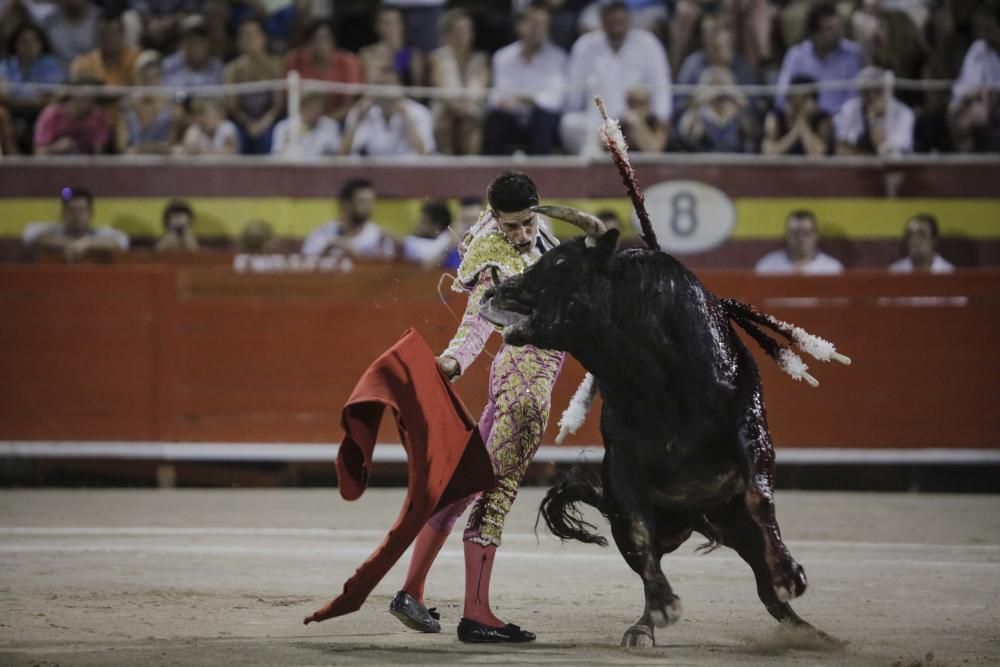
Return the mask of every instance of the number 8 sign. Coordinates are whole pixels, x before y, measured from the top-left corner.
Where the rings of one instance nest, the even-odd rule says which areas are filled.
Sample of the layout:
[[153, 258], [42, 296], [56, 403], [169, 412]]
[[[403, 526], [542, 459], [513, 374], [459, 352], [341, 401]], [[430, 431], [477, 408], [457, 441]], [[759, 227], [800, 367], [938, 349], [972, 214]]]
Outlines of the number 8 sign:
[[[736, 221], [735, 208], [731, 200], [719, 189], [697, 181], [676, 180], [658, 183], [645, 189], [646, 206], [661, 247], [667, 251], [679, 254], [704, 252], [720, 245], [731, 236]], [[638, 229], [638, 221], [633, 213], [633, 225]]]

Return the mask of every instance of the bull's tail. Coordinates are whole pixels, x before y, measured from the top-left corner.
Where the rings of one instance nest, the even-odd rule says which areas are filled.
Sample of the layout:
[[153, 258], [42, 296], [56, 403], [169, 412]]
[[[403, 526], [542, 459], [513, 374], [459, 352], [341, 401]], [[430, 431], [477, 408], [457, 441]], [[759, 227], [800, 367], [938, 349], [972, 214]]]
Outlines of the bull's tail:
[[767, 333], [761, 327], [768, 329], [816, 359], [827, 362], [833, 360], [846, 365], [852, 363], [850, 358], [836, 351], [835, 346], [831, 342], [807, 332], [801, 328], [782, 321], [734, 299], [722, 299], [720, 302], [727, 316], [751, 336], [761, 347], [779, 366], [783, 370], [797, 380], [804, 380], [814, 387], [818, 385], [818, 381], [807, 372], [808, 368], [799, 355]]
[[544, 519], [546, 525], [551, 533], [563, 540], [577, 540], [582, 542], [607, 546], [607, 539], [592, 532], [596, 527], [584, 519], [577, 504], [581, 503], [593, 507], [607, 517], [604, 502], [603, 486], [598, 472], [594, 467], [580, 464], [575, 466], [558, 481], [547, 493], [540, 506], [536, 526], [536, 532], [539, 519]]

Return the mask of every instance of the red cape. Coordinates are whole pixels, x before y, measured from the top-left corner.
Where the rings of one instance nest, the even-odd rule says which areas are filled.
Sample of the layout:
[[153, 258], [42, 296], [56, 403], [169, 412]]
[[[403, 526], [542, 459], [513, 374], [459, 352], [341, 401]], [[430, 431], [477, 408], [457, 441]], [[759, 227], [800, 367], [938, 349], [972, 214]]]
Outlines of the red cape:
[[496, 486], [492, 466], [475, 421], [437, 365], [435, 358], [428, 345], [414, 329], [408, 329], [397, 343], [374, 362], [362, 376], [342, 412], [341, 420], [345, 435], [336, 463], [340, 492], [345, 500], [357, 500], [367, 486], [379, 426], [386, 407], [391, 408], [408, 458], [408, 491], [399, 516], [382, 543], [345, 583], [342, 594], [304, 620], [305, 624], [351, 613], [357, 610], [374, 588], [408, 548], [430, 516], [440, 509], [469, 495]]

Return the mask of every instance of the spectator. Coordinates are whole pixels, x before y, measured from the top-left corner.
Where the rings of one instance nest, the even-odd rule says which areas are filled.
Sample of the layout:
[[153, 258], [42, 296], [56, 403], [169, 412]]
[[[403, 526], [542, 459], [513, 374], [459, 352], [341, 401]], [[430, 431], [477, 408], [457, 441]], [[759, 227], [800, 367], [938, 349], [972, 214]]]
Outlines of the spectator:
[[[335, 48], [334, 34], [329, 22], [317, 21], [312, 24], [307, 32], [307, 45], [289, 52], [285, 57], [283, 65], [285, 72], [296, 70], [302, 78], [343, 83], [361, 83], [363, 79], [361, 66], [357, 57], [349, 52]], [[327, 104], [327, 113], [339, 121], [344, 119], [357, 96], [340, 93], [334, 93], [329, 96]]]
[[845, 155], [863, 154], [874, 155], [891, 155], [912, 152], [915, 114], [904, 104], [895, 99], [883, 86], [884, 70], [871, 66], [861, 70], [856, 79], [860, 88], [860, 96], [847, 101], [834, 117], [833, 122], [837, 143], [837, 153]]
[[21, 84], [62, 84], [66, 79], [65, 69], [61, 61], [52, 53], [45, 35], [38, 27], [30, 23], [23, 23], [12, 32], [7, 44], [8, 57], [0, 62], [0, 103], [6, 104], [9, 109], [12, 127], [20, 152], [30, 153], [32, 129], [41, 111], [51, 99], [51, 95], [26, 91]]
[[396, 247], [394, 241], [383, 232], [379, 226], [370, 220], [376, 201], [376, 195], [373, 184], [366, 179], [356, 178], [345, 182], [339, 191], [340, 220], [327, 222], [311, 232], [304, 241], [301, 254], [312, 256], [345, 255], [349, 258], [392, 259], [396, 257]]
[[[714, 66], [729, 69], [738, 85], [748, 85], [756, 83], [753, 69], [735, 51], [733, 30], [717, 17], [705, 17], [702, 22], [702, 36], [703, 48], [690, 54], [682, 63], [677, 78], [677, 83], [687, 85], [697, 85], [705, 69]], [[679, 95], [675, 97], [675, 105], [682, 108], [688, 103], [688, 97]]]
[[239, 153], [240, 147], [238, 130], [234, 123], [225, 118], [222, 104], [218, 100], [206, 98], [198, 98], [191, 105], [191, 111], [194, 121], [185, 131], [181, 145], [174, 150], [179, 153], [190, 155], [231, 155]]
[[400, 247], [400, 256], [403, 260], [421, 265], [426, 268], [440, 266], [451, 248], [455, 247], [457, 240], [449, 229], [452, 222], [451, 213], [446, 202], [438, 200], [431, 200], [423, 204], [417, 224], [411, 232], [403, 238]]
[[466, 236], [477, 222], [483, 212], [484, 201], [481, 196], [472, 195], [460, 198], [458, 204], [458, 213], [452, 226], [453, 238], [457, 240], [456, 245], [448, 251], [441, 264], [442, 268], [451, 269], [457, 269], [461, 262], [463, 252], [459, 250], [459, 245], [465, 242]]
[[358, 54], [364, 71], [373, 71], [380, 68], [387, 62], [391, 64], [403, 85], [423, 85], [424, 80], [425, 60], [423, 54], [418, 50], [406, 44], [404, 25], [400, 10], [393, 7], [383, 6], [377, 11], [374, 24], [378, 41], [362, 48]]
[[965, 57], [959, 77], [953, 88], [953, 99], [950, 112], [956, 148], [961, 151], [1000, 151], [1000, 90], [985, 87], [1000, 85], [1000, 3], [993, 5], [977, 5], [975, 16], [981, 37], [972, 44]]
[[225, 63], [237, 55], [234, 44], [233, 26], [239, 25], [231, 20], [236, 12], [231, 12], [232, 6], [231, 0], [203, 0], [199, 14], [203, 18], [210, 45], [210, 54]]
[[904, 243], [906, 250], [906, 256], [892, 263], [889, 267], [889, 271], [895, 273], [929, 272], [934, 273], [949, 273], [954, 271], [955, 267], [941, 256], [937, 251], [939, 239], [939, 228], [937, 219], [932, 214], [921, 213], [914, 216], [907, 221], [904, 232]]
[[312, 92], [302, 96], [300, 108], [300, 125], [298, 142], [292, 139], [292, 118], [287, 118], [281, 121], [275, 126], [271, 150], [272, 154], [293, 157], [315, 157], [339, 154], [342, 140], [337, 122], [323, 114], [326, 99], [322, 93]]
[[817, 221], [813, 212], [809, 210], [794, 210], [786, 217], [785, 248], [767, 254], [756, 265], [755, 272], [761, 274], [809, 274], [813, 275], [842, 273], [844, 268], [838, 260], [820, 251], [818, 247], [819, 237]]
[[[240, 131], [244, 152], [251, 154], [266, 154], [271, 152], [272, 127], [282, 115], [284, 104], [281, 90], [274, 90], [226, 96], [226, 105], [230, 118], [235, 120]], [[224, 71], [224, 82], [233, 84], [276, 80], [282, 77], [280, 62], [268, 53], [266, 47], [266, 36], [262, 22], [252, 17], [243, 20], [238, 28], [237, 41], [241, 55], [235, 60], [226, 65]]]
[[[107, 146], [110, 134], [105, 115], [96, 103], [96, 96], [92, 93], [71, 95], [62, 101], [48, 105], [40, 114], [34, 129], [34, 152], [38, 155], [98, 154], [104, 152]], [[72, 80], [72, 85], [83, 86], [100, 86], [102, 82], [88, 75], [79, 75]]]
[[[806, 20], [808, 38], [788, 50], [783, 61], [778, 80], [777, 106], [783, 109], [787, 86], [795, 75], [808, 75], [820, 82], [853, 80], [865, 64], [862, 50], [857, 44], [842, 37], [842, 22], [833, 3], [822, 2], [811, 7]], [[819, 93], [818, 103], [821, 109], [832, 115], [838, 111], [845, 101], [855, 96], [854, 92], [846, 90], [824, 90]]]
[[104, 256], [129, 249], [129, 239], [125, 234], [108, 226], [94, 226], [92, 222], [94, 203], [94, 198], [91, 192], [82, 188], [67, 188], [61, 191], [61, 221], [49, 223], [34, 223], [27, 226], [23, 233], [22, 240], [27, 247], [37, 253], [58, 253], [67, 261], [73, 262], [91, 258]]
[[276, 251], [273, 228], [269, 222], [258, 219], [253, 219], [246, 222], [240, 234], [238, 241], [239, 252], [246, 254], [269, 254]]
[[645, 86], [636, 85], [627, 92], [626, 101], [627, 108], [621, 119], [621, 128], [629, 148], [637, 152], [662, 152], [666, 149], [669, 136], [670, 124], [658, 118], [652, 111], [652, 96], [650, 92]]
[[[958, 77], [967, 45], [963, 35], [957, 30], [954, 16], [949, 4], [942, 2], [932, 8], [924, 30], [924, 40], [927, 46], [926, 58], [920, 78], [930, 80], [953, 80]], [[949, 122], [948, 110], [952, 91], [928, 90], [923, 93], [923, 103], [917, 114], [914, 131], [914, 150], [918, 152], [949, 152], [954, 150]]]
[[143, 23], [143, 40], [146, 47], [162, 52], [170, 52], [175, 50], [183, 19], [188, 16], [198, 13], [201, 9], [199, 0], [129, 0], [129, 6], [139, 14]]
[[106, 11], [97, 22], [97, 48], [75, 58], [70, 65], [70, 76], [88, 74], [103, 81], [106, 85], [121, 86], [131, 85], [134, 79], [135, 63], [139, 53], [137, 49], [126, 45], [121, 14]]
[[[544, 5], [534, 4], [521, 11], [517, 21], [518, 41], [500, 49], [492, 56], [492, 77], [495, 90], [488, 99], [488, 112], [484, 121], [483, 154], [492, 155], [511, 154], [514, 146], [521, 145], [531, 155], [551, 155], [556, 136], [563, 99], [562, 89], [566, 80], [566, 53], [549, 41], [550, 16]], [[504, 89], [537, 90], [534, 94], [504, 93]]]
[[272, 52], [279, 53], [285, 53], [290, 46], [302, 43], [307, 27], [319, 17], [317, 11], [317, 4], [333, 4], [331, 3], [317, 3], [312, 0], [281, 0], [276, 3], [272, 1], [265, 6], [270, 13], [264, 19], [264, 26], [270, 42]]
[[[877, 15], [878, 27], [875, 37], [874, 50], [870, 59], [873, 65], [893, 72], [896, 78], [907, 79], [921, 79], [927, 55], [918, 30], [909, 14], [901, 10], [880, 10]], [[924, 93], [918, 90], [900, 90], [896, 93], [902, 102], [913, 109], [923, 103]]]
[[725, 68], [712, 66], [702, 74], [690, 106], [681, 117], [679, 124], [680, 143], [687, 149], [700, 152], [756, 153], [757, 127], [746, 96], [734, 86], [731, 71]]
[[455, 9], [445, 12], [441, 19], [444, 45], [432, 52], [429, 57], [430, 83], [434, 87], [451, 90], [463, 89], [469, 95], [458, 98], [435, 99], [432, 105], [435, 138], [439, 152], [450, 155], [463, 155], [478, 154], [481, 148], [482, 132], [483, 99], [477, 96], [489, 85], [489, 67], [486, 53], [473, 50], [474, 36], [474, 24], [469, 14], [463, 10]]
[[627, 91], [637, 85], [645, 85], [652, 93], [651, 111], [660, 121], [669, 121], [671, 109], [670, 90], [670, 70], [665, 51], [655, 36], [644, 30], [630, 28], [629, 8], [622, 2], [611, 2], [601, 8], [602, 30], [582, 35], [573, 46], [569, 59], [567, 109], [561, 121], [560, 132], [564, 149], [570, 153], [594, 152], [600, 150], [597, 129], [600, 121], [592, 100], [594, 95], [601, 95], [610, 115], [617, 118], [625, 113]]
[[[762, 151], [765, 155], [803, 155], [811, 157], [823, 156], [832, 154], [834, 146], [833, 124], [830, 116], [818, 107], [818, 95], [815, 91], [805, 92], [795, 92], [788, 90], [785, 109], [774, 108], [768, 112], [765, 118]], [[804, 75], [793, 77], [791, 86], [814, 84], [816, 80]]]
[[162, 215], [164, 233], [155, 246], [156, 251], [162, 253], [192, 253], [199, 251], [199, 244], [193, 230], [195, 219], [194, 210], [185, 200], [173, 200], [167, 204]]
[[[177, 142], [179, 137], [182, 115], [177, 105], [164, 95], [157, 93], [138, 93], [123, 101], [121, 114], [116, 129], [118, 150], [126, 154], [168, 154]], [[138, 86], [158, 87], [161, 82], [161, 63], [159, 53], [147, 49], [138, 56], [135, 67], [135, 81]]]
[[204, 21], [199, 15], [191, 15], [181, 22], [182, 37], [180, 50], [163, 59], [163, 81], [164, 85], [190, 88], [200, 86], [221, 84], [223, 80], [223, 67], [221, 61], [212, 55], [209, 37]]
[[[435, 151], [432, 114], [427, 107], [398, 93], [391, 93], [377, 96], [365, 96], [357, 102], [345, 119], [341, 155], [350, 154], [372, 156], [390, 156], [423, 155]], [[386, 63], [381, 72], [372, 73], [372, 82], [382, 85], [398, 85], [398, 79], [393, 68]]]
[[440, 26], [443, 10], [446, 0], [384, 0], [383, 5], [394, 8], [401, 12], [408, 44], [425, 53], [430, 53], [441, 45]]
[[96, 5], [86, 0], [58, 0], [58, 9], [49, 16], [44, 25], [50, 43], [53, 47], [55, 54], [62, 59], [64, 63], [68, 63], [78, 56], [96, 48], [96, 30], [100, 12]]

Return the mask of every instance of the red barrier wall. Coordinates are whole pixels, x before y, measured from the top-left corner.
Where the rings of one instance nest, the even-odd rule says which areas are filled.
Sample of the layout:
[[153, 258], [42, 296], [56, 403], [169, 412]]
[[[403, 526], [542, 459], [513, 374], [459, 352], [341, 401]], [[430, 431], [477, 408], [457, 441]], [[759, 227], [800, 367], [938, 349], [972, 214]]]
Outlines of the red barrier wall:
[[[241, 275], [217, 266], [0, 266], [0, 439], [328, 442], [340, 440], [339, 410], [363, 369], [410, 325], [419, 329], [435, 349], [444, 347], [456, 324], [436, 293], [438, 276], [398, 265], [360, 266], [350, 275]], [[980, 270], [949, 276], [899, 276], [860, 272], [832, 278], [763, 278], [736, 272], [705, 272], [702, 277], [719, 295], [738, 297], [831, 340], [855, 361], [851, 367], [811, 363], [819, 389], [792, 381], [759, 354], [773, 435], [779, 447], [1000, 447], [1000, 346], [1000, 271]], [[483, 407], [488, 359], [484, 357], [458, 386], [474, 413]], [[575, 363], [569, 363], [556, 390], [553, 425], [583, 373]], [[600, 443], [596, 411], [573, 443]], [[460, 314], [465, 298], [444, 290], [451, 308]], [[399, 436], [385, 429], [382, 439], [395, 442]]]

